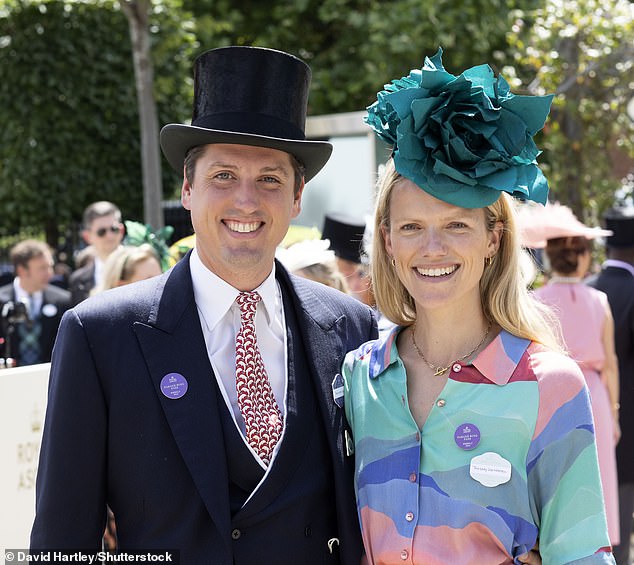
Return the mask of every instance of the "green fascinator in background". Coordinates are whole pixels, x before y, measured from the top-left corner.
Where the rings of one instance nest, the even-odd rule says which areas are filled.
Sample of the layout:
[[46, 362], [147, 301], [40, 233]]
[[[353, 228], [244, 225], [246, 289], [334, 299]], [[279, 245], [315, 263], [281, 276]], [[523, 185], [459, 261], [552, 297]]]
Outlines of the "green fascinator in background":
[[152, 246], [158, 258], [161, 265], [161, 270], [166, 271], [170, 266], [170, 251], [167, 242], [173, 234], [174, 230], [173, 226], [166, 226], [154, 232], [152, 226], [133, 221], [125, 221], [126, 231], [126, 237], [125, 241], [126, 245], [139, 246], [143, 244], [148, 244]]
[[438, 199], [463, 208], [483, 208], [496, 201], [502, 190], [516, 197], [546, 204], [549, 184], [535, 161], [540, 153], [532, 138], [544, 126], [553, 96], [525, 96], [511, 94], [509, 84], [500, 75], [496, 78], [490, 66], [485, 64], [470, 68], [457, 77], [447, 72], [442, 65], [442, 48], [431, 59], [426, 56], [423, 68], [412, 70], [408, 76], [391, 82], [377, 96], [377, 101], [369, 107], [365, 120], [379, 136], [392, 145], [396, 171]]

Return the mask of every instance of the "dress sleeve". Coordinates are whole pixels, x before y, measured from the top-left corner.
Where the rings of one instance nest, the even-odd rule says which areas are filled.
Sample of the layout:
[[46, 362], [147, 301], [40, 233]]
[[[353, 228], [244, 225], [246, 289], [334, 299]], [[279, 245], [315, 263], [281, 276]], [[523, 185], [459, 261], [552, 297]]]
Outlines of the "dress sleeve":
[[598, 564], [614, 564], [609, 541], [598, 464], [593, 422], [588, 391], [582, 374], [574, 362], [562, 355], [547, 352], [537, 356], [533, 366], [538, 382], [540, 399], [536, 426], [527, 458], [527, 472], [531, 509], [539, 529], [539, 545], [543, 563], [549, 565], [569, 563]]

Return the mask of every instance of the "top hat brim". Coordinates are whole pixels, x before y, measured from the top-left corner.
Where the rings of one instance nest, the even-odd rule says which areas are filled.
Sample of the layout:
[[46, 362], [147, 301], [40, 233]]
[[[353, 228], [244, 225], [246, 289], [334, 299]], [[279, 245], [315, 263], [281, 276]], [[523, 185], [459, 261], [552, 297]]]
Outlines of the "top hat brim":
[[178, 173], [182, 174], [184, 161], [187, 151], [196, 146], [211, 144], [236, 144], [270, 148], [280, 150], [293, 155], [305, 166], [305, 182], [310, 181], [324, 166], [330, 158], [333, 148], [330, 143], [322, 141], [311, 141], [284, 139], [252, 134], [211, 129], [181, 124], [167, 124], [160, 132], [160, 144], [164, 154], [170, 164]]

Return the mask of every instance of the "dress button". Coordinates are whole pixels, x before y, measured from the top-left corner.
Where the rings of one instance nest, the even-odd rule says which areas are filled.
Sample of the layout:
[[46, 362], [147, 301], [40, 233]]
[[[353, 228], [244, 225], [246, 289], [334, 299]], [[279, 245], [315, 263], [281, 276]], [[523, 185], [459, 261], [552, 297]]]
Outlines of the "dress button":
[[233, 529], [231, 533], [231, 537], [235, 540], [239, 539], [241, 536], [241, 531], [238, 529]]
[[405, 549], [403, 550], [402, 550], [400, 555], [402, 560], [407, 560], [409, 555], [408, 551]]
[[417, 474], [413, 472], [409, 475], [409, 481], [412, 482], [416, 482], [417, 480]]
[[407, 514], [406, 512], [405, 519], [409, 522], [411, 522], [414, 518], [414, 513], [412, 512], [408, 512]]
[[457, 363], [456, 363], [452, 366], [452, 370], [455, 372], [460, 372], [462, 368], [461, 364]]
[[446, 404], [446, 403], [445, 399], [439, 399], [436, 404], [437, 406], [437, 407], [441, 408], [445, 406]]

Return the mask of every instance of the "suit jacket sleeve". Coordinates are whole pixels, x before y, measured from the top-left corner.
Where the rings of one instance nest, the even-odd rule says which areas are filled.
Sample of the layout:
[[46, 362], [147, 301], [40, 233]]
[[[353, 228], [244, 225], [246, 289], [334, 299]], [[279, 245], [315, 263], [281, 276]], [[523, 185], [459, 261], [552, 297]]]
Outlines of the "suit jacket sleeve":
[[[73, 309], [63, 316], [56, 346], [59, 350], [52, 363], [45, 425], [36, 486], [36, 516], [31, 535], [31, 547], [35, 549], [57, 548], [62, 549], [100, 549], [105, 522], [106, 465], [107, 461], [106, 446], [107, 429], [106, 404], [96, 368], [81, 321]], [[62, 492], [55, 487], [61, 484], [66, 485]], [[63, 515], [64, 519], [55, 518]]]

